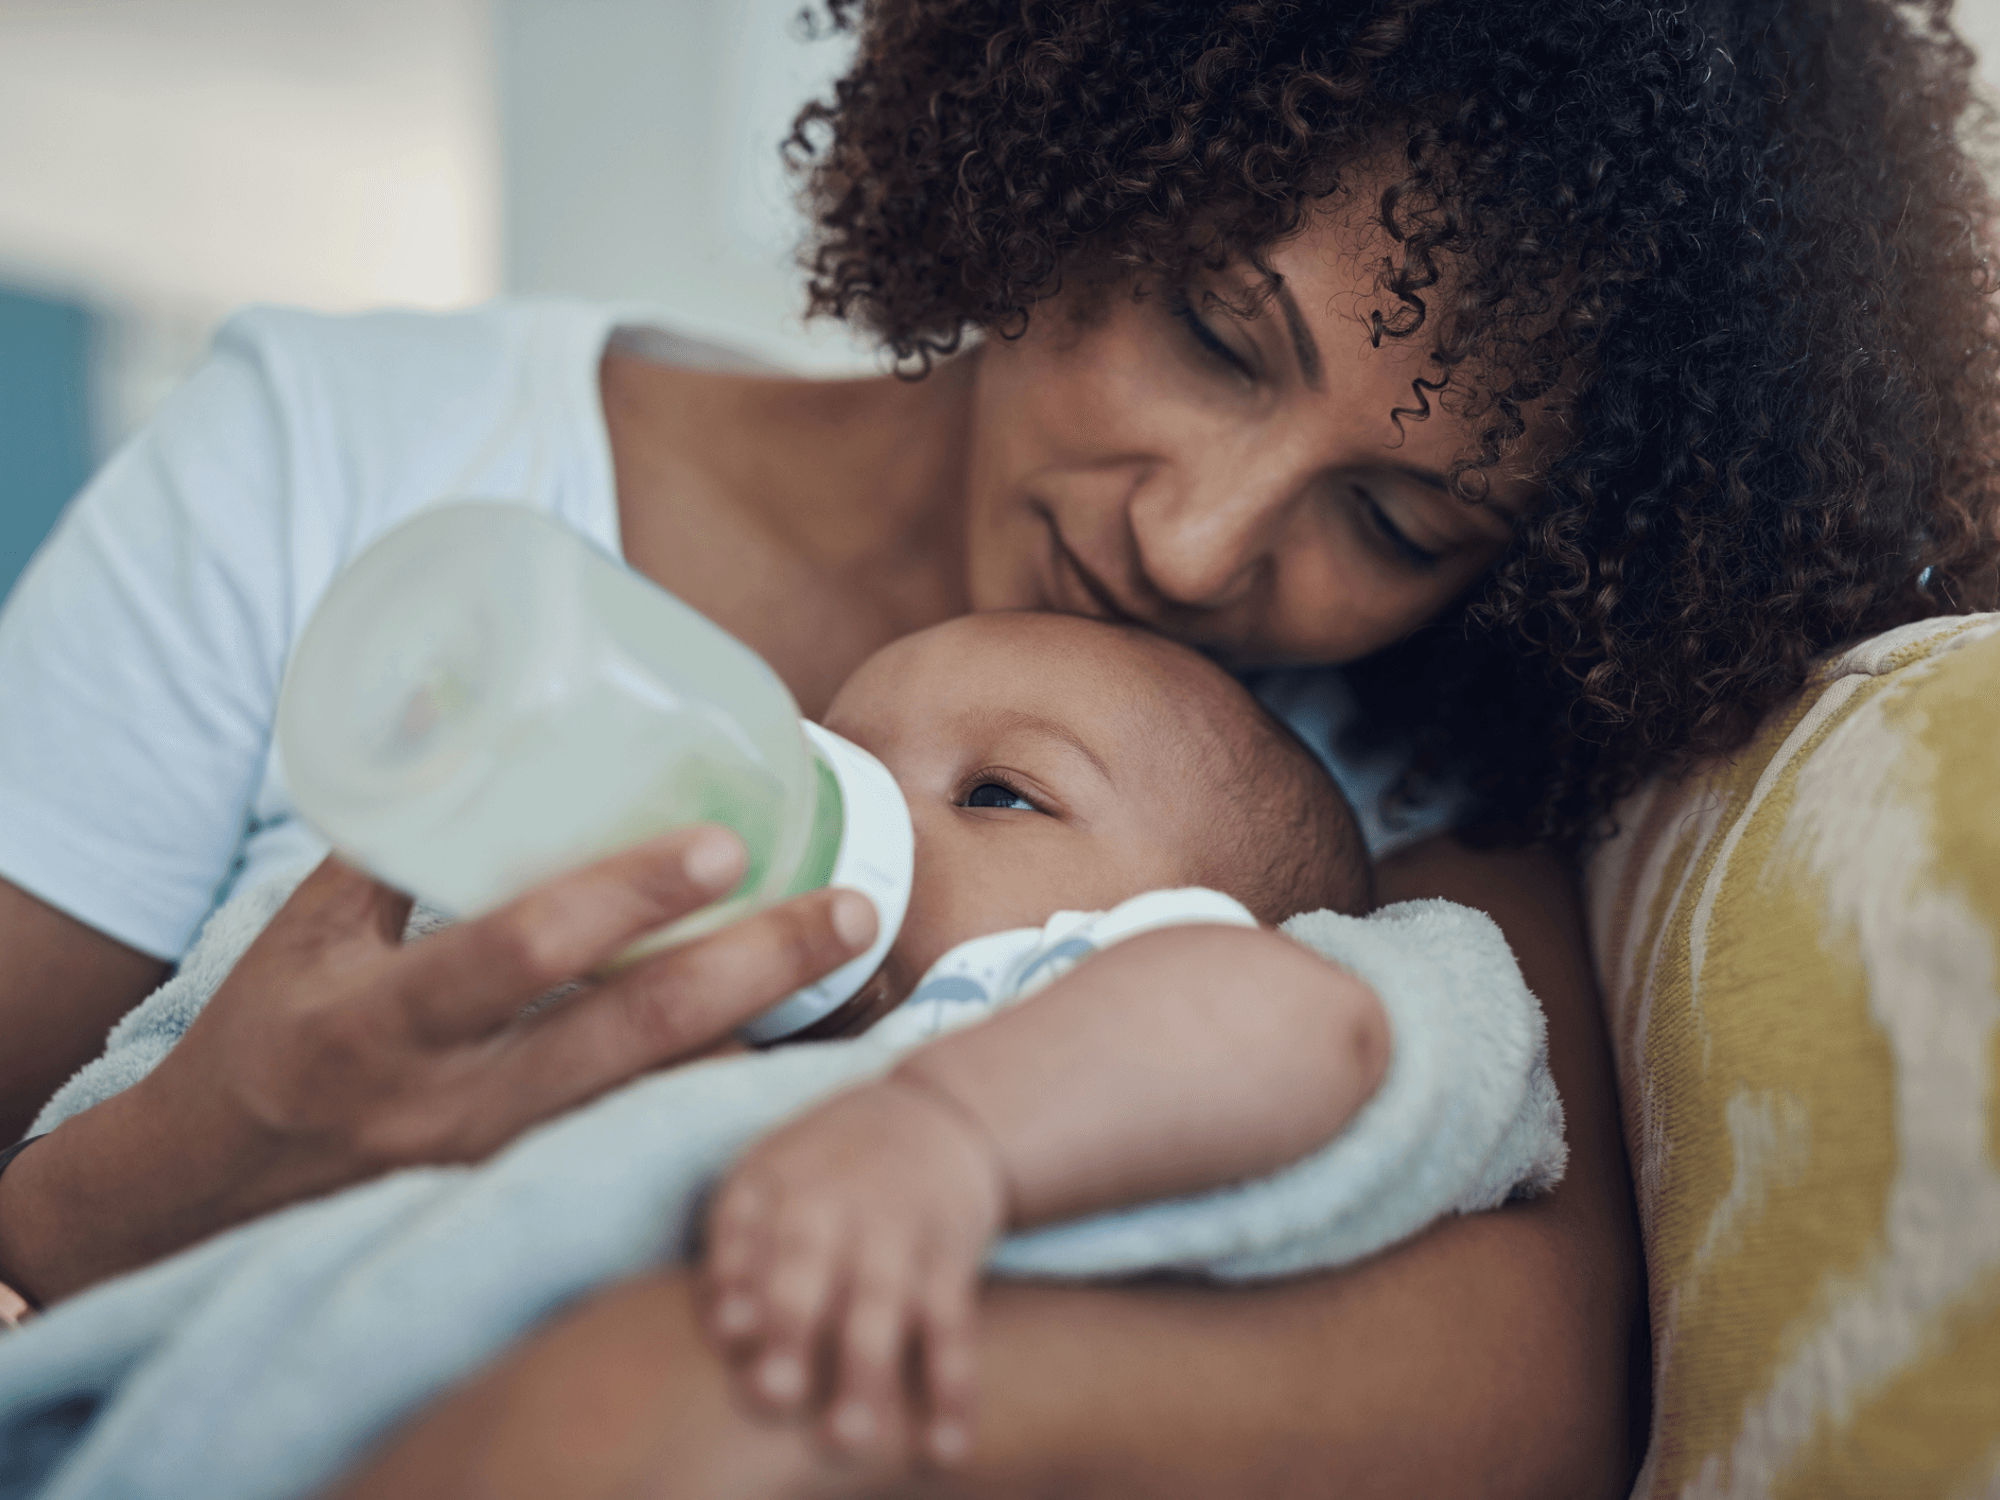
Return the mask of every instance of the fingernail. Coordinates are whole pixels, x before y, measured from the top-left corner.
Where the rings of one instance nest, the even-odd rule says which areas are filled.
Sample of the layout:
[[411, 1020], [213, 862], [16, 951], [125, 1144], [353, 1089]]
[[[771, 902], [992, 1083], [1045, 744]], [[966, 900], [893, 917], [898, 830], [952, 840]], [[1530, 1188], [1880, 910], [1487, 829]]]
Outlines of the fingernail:
[[787, 1355], [773, 1355], [764, 1360], [759, 1368], [757, 1378], [760, 1389], [771, 1400], [790, 1403], [804, 1396], [806, 1382], [804, 1366], [797, 1358]]
[[691, 881], [704, 889], [719, 889], [734, 881], [740, 870], [739, 841], [725, 833], [717, 831], [701, 835], [683, 854], [684, 872]]
[[858, 1401], [845, 1403], [836, 1414], [833, 1423], [836, 1435], [844, 1444], [854, 1447], [862, 1446], [871, 1440], [875, 1431], [874, 1417], [867, 1405]]
[[758, 1317], [756, 1304], [748, 1298], [735, 1296], [724, 1299], [717, 1311], [717, 1323], [720, 1331], [727, 1335], [740, 1335], [750, 1331], [757, 1325]]
[[944, 1422], [933, 1425], [929, 1434], [929, 1444], [934, 1457], [941, 1463], [950, 1464], [964, 1457], [969, 1445], [965, 1429], [956, 1423]]
[[831, 917], [836, 933], [850, 950], [864, 949], [875, 936], [877, 924], [874, 907], [867, 897], [856, 891], [840, 891], [833, 897]]

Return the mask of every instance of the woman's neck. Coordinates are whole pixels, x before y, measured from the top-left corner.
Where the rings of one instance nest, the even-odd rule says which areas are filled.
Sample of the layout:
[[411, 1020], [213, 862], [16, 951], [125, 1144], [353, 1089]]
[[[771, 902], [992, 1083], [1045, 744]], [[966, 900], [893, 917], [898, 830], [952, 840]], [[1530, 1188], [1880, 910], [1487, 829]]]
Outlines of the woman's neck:
[[919, 383], [886, 377], [832, 381], [736, 375], [676, 368], [614, 354], [604, 360], [601, 381], [614, 461], [626, 560], [737, 634], [769, 659], [813, 714], [860, 660], [887, 641], [965, 610], [963, 495], [967, 427], [975, 353], [949, 362]]

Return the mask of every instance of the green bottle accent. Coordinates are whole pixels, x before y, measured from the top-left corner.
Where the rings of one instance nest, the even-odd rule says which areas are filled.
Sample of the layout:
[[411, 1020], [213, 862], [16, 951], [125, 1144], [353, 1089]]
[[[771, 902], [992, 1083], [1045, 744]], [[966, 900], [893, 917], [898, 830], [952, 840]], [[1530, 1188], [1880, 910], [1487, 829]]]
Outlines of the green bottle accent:
[[611, 830], [599, 847], [607, 853], [674, 829], [700, 823], [716, 823], [733, 829], [745, 843], [748, 859], [746, 873], [737, 891], [757, 888], [768, 872], [777, 835], [778, 810], [772, 806], [777, 791], [770, 779], [729, 761], [698, 754], [670, 761], [663, 775]]
[[787, 884], [783, 893], [786, 898], [823, 887], [831, 881], [844, 830], [844, 804], [838, 780], [826, 762], [816, 753], [811, 760], [816, 774], [816, 794], [813, 820], [806, 847], [792, 881]]
[[[778, 827], [777, 789], [770, 779], [713, 757], [699, 755], [672, 764], [651, 793], [616, 829], [604, 846], [607, 853], [676, 827], [713, 822], [733, 829], [745, 842], [748, 860], [745, 876], [731, 896], [759, 889], [769, 873]], [[811, 757], [815, 794], [812, 824], [794, 874], [774, 899], [784, 899], [825, 886], [831, 879], [844, 829], [843, 800], [836, 776], [816, 753]]]

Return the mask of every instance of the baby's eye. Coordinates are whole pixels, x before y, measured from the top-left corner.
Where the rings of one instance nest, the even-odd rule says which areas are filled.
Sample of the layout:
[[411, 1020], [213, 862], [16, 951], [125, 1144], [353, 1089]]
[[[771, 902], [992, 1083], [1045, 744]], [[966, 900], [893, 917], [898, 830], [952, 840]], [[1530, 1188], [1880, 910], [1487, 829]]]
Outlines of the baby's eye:
[[1001, 783], [988, 781], [976, 785], [967, 796], [964, 805], [975, 808], [1010, 808], [1022, 810], [1039, 811], [1035, 806], [1009, 787]]

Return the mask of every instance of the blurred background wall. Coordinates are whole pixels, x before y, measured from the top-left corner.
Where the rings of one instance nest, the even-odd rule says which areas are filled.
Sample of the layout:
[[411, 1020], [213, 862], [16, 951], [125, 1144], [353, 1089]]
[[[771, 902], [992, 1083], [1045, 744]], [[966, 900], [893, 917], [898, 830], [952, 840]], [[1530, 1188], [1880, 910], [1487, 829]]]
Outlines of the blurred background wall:
[[[384, 304], [453, 308], [506, 291], [571, 293], [649, 305], [674, 326], [731, 341], [796, 368], [826, 372], [874, 368], [872, 352], [837, 327], [803, 325], [791, 256], [798, 226], [776, 150], [797, 108], [838, 74], [846, 44], [809, 38], [797, 22], [802, 0], [0, 0], [0, 595], [79, 481], [197, 360], [216, 321], [235, 305], [265, 300], [342, 310]], [[1960, 23], [2000, 81], [2000, 0], [1960, 0]]]
[[652, 303], [678, 327], [736, 342], [792, 367], [828, 371], [875, 368], [872, 351], [832, 324], [805, 325], [793, 253], [801, 225], [778, 151], [801, 104], [828, 90], [852, 51], [845, 38], [815, 39], [799, 22], [804, 0], [493, 0], [500, 149], [504, 178], [501, 230], [504, 277], [508, 290], [571, 293]]
[[198, 360], [217, 319], [246, 302], [271, 301], [342, 310], [386, 304], [454, 308], [507, 291], [566, 292], [657, 306], [662, 317], [809, 370], [873, 368], [870, 353], [837, 330], [806, 330], [789, 257], [795, 224], [776, 149], [797, 106], [840, 68], [844, 44], [806, 41], [796, 22], [801, 0], [0, 0], [0, 595], [78, 483]]

